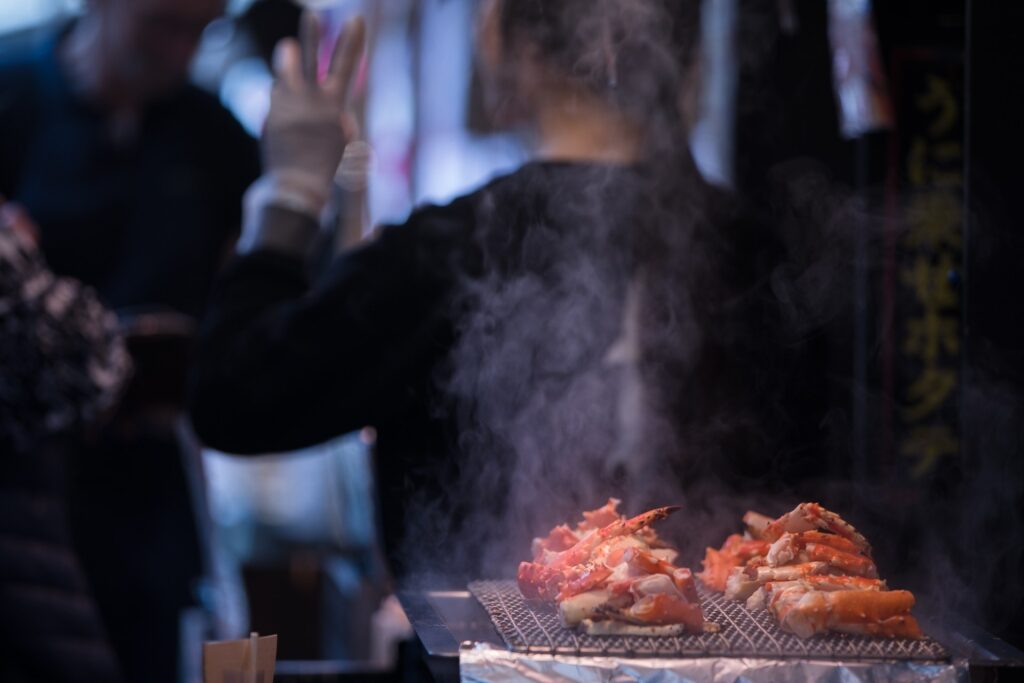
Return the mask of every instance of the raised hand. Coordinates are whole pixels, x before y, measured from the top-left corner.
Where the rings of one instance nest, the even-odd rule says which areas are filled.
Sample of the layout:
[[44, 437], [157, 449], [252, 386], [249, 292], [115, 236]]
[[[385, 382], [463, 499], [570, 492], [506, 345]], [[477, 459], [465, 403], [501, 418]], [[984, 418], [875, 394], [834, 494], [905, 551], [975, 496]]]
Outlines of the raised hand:
[[365, 23], [361, 17], [354, 18], [344, 29], [334, 49], [326, 74], [320, 79], [317, 56], [323, 33], [315, 15], [307, 11], [303, 16], [299, 40], [283, 39], [275, 52], [275, 81], [262, 141], [265, 172], [293, 192], [300, 192], [316, 210], [322, 209], [329, 197], [331, 185], [348, 142], [356, 136], [354, 119], [348, 108], [349, 90], [364, 51]]

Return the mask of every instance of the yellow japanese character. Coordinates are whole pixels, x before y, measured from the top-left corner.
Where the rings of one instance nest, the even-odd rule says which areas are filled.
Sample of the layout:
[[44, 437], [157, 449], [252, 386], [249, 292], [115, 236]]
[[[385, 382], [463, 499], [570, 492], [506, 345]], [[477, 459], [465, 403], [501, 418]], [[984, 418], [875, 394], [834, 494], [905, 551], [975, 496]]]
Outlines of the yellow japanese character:
[[918, 254], [915, 258], [912, 267], [902, 269], [901, 276], [903, 283], [912, 289], [927, 313], [956, 308], [959, 304], [959, 296], [949, 280], [954, 268], [952, 253], [943, 250], [934, 263], [928, 254]]
[[941, 315], [935, 312], [929, 312], [922, 317], [909, 320], [907, 326], [907, 335], [902, 348], [906, 354], [919, 359], [930, 365], [935, 363], [943, 350], [950, 355], [955, 355], [959, 353], [959, 324], [956, 318]]
[[949, 426], [944, 424], [935, 424], [916, 427], [903, 440], [900, 446], [900, 454], [917, 461], [910, 472], [914, 478], [919, 478], [933, 471], [940, 458], [958, 455], [960, 448], [959, 442]]
[[907, 171], [909, 182], [912, 187], [924, 187], [928, 185], [929, 176], [928, 159], [928, 142], [922, 137], [918, 137], [913, 140], [908, 154], [907, 165]]
[[935, 114], [934, 119], [929, 129], [930, 136], [937, 139], [950, 132], [959, 120], [959, 107], [949, 82], [935, 75], [929, 75], [927, 83], [927, 91], [917, 97], [917, 104], [924, 111]]
[[952, 192], [963, 188], [963, 173], [959, 170], [952, 170], [944, 171], [931, 166], [928, 170], [927, 176], [930, 186]]
[[953, 140], [942, 142], [936, 142], [931, 147], [931, 158], [946, 164], [959, 164], [963, 159], [963, 146], [959, 141]]
[[950, 368], [944, 368], [933, 365], [929, 365], [915, 382], [908, 389], [908, 398], [911, 404], [903, 409], [903, 416], [907, 422], [917, 422], [930, 415], [940, 408], [952, 394], [957, 384], [957, 372]]
[[936, 250], [943, 245], [958, 250], [962, 245], [962, 237], [963, 213], [962, 204], [959, 197], [952, 193], [936, 192], [917, 193], [911, 200], [908, 209], [908, 217], [910, 229], [906, 239], [906, 243], [909, 247]]

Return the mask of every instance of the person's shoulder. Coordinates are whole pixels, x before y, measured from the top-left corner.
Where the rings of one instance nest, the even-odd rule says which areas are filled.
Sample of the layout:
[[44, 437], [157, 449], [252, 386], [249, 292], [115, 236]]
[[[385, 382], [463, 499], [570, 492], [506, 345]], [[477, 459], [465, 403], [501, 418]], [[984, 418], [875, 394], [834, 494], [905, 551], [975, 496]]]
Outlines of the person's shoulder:
[[501, 174], [486, 181], [477, 187], [446, 201], [425, 201], [418, 204], [412, 211], [407, 222], [413, 224], [430, 224], [454, 221], [464, 222], [472, 219], [482, 205], [492, 201], [495, 194], [500, 192], [513, 183], [520, 171]]
[[524, 195], [541, 194], [549, 194], [562, 188], [583, 185], [590, 186], [631, 171], [629, 166], [567, 161], [551, 161], [535, 160], [525, 162], [512, 171], [499, 174], [480, 186], [475, 193], [479, 198], [491, 198], [509, 195], [521, 199]]
[[598, 171], [592, 167], [538, 162], [528, 162], [513, 170], [499, 173], [470, 190], [447, 201], [427, 201], [417, 204], [404, 222], [384, 224], [378, 231], [384, 233], [398, 233], [411, 226], [420, 238], [449, 239], [456, 236], [468, 237], [481, 222], [506, 224], [515, 222], [515, 215], [525, 207], [535, 206], [537, 197], [550, 195], [555, 187], [564, 188], [569, 178]]
[[556, 179], [550, 177], [552, 173], [558, 174], [558, 170], [547, 164], [530, 162], [510, 171], [500, 172], [471, 189], [446, 202], [425, 202], [417, 205], [410, 217], [412, 221], [429, 221], [450, 219], [473, 220], [483, 212], [498, 210], [507, 212], [524, 203], [525, 199], [532, 194], [549, 192]]
[[508, 174], [487, 181], [478, 187], [448, 200], [434, 201], [426, 200], [416, 204], [404, 220], [386, 221], [375, 228], [372, 241], [373, 250], [403, 252], [411, 254], [421, 254], [451, 248], [455, 245], [470, 243], [476, 229], [481, 207], [492, 201], [490, 196], [493, 191], [507, 182]]

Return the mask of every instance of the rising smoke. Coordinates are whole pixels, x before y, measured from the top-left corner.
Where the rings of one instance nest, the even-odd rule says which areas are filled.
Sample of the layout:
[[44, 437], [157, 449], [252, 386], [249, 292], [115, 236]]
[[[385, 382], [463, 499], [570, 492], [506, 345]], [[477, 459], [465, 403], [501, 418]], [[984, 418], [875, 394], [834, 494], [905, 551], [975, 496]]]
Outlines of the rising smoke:
[[[785, 244], [761, 222], [742, 215], [731, 199], [704, 184], [689, 159], [682, 111], [698, 24], [696, 4], [643, 0], [558, 3], [557, 18], [533, 15], [544, 3], [514, 3], [523, 7], [522, 26], [548, 61], [641, 123], [646, 135], [643, 165], [627, 170], [598, 165], [574, 171], [537, 168], [493, 186], [477, 218], [482, 268], [464, 279], [456, 307], [463, 311], [444, 389], [458, 408], [462, 458], [450, 489], [451, 506], [428, 501], [415, 512], [415, 528], [444, 529], [454, 507], [464, 519], [450, 545], [468, 550], [463, 560], [471, 574], [509, 575], [528, 551], [530, 538], [615, 496], [631, 514], [656, 505], [682, 503], [687, 508], [676, 538], [689, 561], [730, 532], [748, 506], [780, 511], [793, 500], [772, 487], [801, 466], [781, 466], [774, 459], [782, 441], [793, 443], [793, 463], [804, 459], [814, 436], [791, 413], [792, 393], [801, 394], [793, 369], [803, 350], [812, 310], [819, 318], [830, 292], [804, 263], [789, 263]], [[437, 537], [413, 531], [412, 538]]]
[[[461, 461], [450, 491], [451, 507], [428, 501], [415, 512], [416, 528], [442, 529], [455, 507], [464, 519], [451, 546], [467, 550], [468, 573], [508, 576], [528, 551], [530, 538], [615, 496], [631, 514], [656, 505], [682, 503], [688, 507], [680, 544], [695, 553], [720, 539], [753, 499], [726, 495], [726, 482], [759, 482], [773, 475], [770, 458], [778, 432], [794, 428], [773, 378], [787, 370], [801, 343], [781, 333], [769, 286], [788, 286], [792, 304], [801, 295], [785, 282], [789, 275], [769, 277], [779, 247], [757, 222], [741, 219], [732, 202], [704, 185], [688, 156], [683, 112], [698, 22], [695, 2], [606, 1], [559, 3], [556, 18], [532, 14], [544, 3], [522, 3], [521, 28], [540, 45], [544, 59], [643, 125], [646, 162], [634, 170], [597, 165], [573, 170], [536, 168], [492, 186], [477, 218], [481, 269], [463, 280], [456, 307], [463, 312], [444, 388], [459, 412]], [[758, 497], [769, 498], [764, 486], [747, 487]]]
[[[528, 553], [530, 539], [615, 495], [629, 514], [657, 505], [682, 503], [679, 520], [665, 525], [690, 565], [696, 565], [706, 545], [719, 545], [748, 509], [778, 515], [802, 499], [816, 499], [848, 517], [879, 543], [881, 572], [918, 591], [942, 613], [975, 614], [999, 584], [998, 569], [1020, 565], [1020, 543], [979, 554], [965, 566], [961, 545], [991, 526], [1020, 530], [1019, 482], [999, 480], [990, 460], [966, 478], [965, 493], [939, 518], [950, 525], [929, 524], [933, 506], [898, 503], [882, 481], [835, 479], [836, 472], [849, 474], [851, 423], [846, 407], [854, 380], [834, 375], [837, 364], [833, 330], [848, 330], [854, 304], [850, 283], [855, 269], [878, 269], [886, 221], [867, 209], [872, 203], [838, 185], [820, 166], [789, 160], [770, 169], [767, 212], [750, 217], [732, 198], [706, 187], [686, 160], [679, 91], [691, 70], [667, 21], [669, 1], [565, 2], [566, 14], [550, 33], [536, 33], [551, 61], [642, 121], [648, 133], [645, 166], [627, 171], [595, 166], [577, 174], [542, 170], [494, 185], [478, 218], [481, 269], [463, 279], [457, 306], [463, 313], [442, 389], [458, 408], [461, 459], [449, 490], [451, 506], [422, 500], [411, 523], [414, 538], [437, 538], [416, 529], [446, 529], [453, 508], [464, 518], [455, 537], [446, 539], [448, 566], [439, 566], [433, 546], [430, 561], [409, 563], [474, 576], [508, 576]], [[1019, 398], [996, 388], [967, 395], [968, 410], [985, 411], [999, 424], [974, 438], [994, 440], [979, 446], [1009, 452], [997, 435], [1003, 423], [1020, 418]], [[740, 63], [749, 65], [771, 50], [760, 41], [743, 45]], [[863, 386], [880, 414], [890, 400]], [[881, 332], [867, 341], [876, 360]], [[775, 19], [746, 16], [745, 23]]]

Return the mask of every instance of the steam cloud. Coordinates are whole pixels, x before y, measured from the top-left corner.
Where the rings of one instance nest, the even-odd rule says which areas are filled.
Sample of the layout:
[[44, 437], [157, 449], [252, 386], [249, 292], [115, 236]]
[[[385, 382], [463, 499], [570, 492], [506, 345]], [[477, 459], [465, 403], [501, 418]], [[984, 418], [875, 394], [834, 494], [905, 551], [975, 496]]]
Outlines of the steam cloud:
[[[804, 349], [807, 332], [828, 316], [836, 269], [813, 261], [819, 254], [784, 255], [787, 245], [758, 221], [742, 220], [730, 200], [705, 186], [690, 163], [680, 105], [689, 68], [682, 60], [658, 1], [592, 2], [571, 42], [577, 72], [645, 122], [651, 162], [635, 173], [597, 167], [575, 176], [557, 176], [565, 185], [515, 186], [513, 197], [496, 196], [491, 211], [477, 218], [482, 227], [483, 277], [467, 278], [458, 306], [465, 310], [444, 388], [460, 409], [460, 450], [464, 453], [450, 493], [451, 506], [423, 499], [410, 521], [412, 539], [436, 538], [456, 508], [464, 520], [446, 546], [451, 572], [507, 576], [528, 553], [530, 539], [615, 495], [629, 514], [657, 505], [684, 504], [677, 540], [687, 560], [695, 562], [706, 545], [718, 545], [749, 507], [780, 512], [798, 499], [789, 491], [761, 484], [782, 479], [772, 457], [779, 441], [801, 430], [788, 412], [785, 377]], [[410, 548], [430, 560], [409, 565], [439, 567], [434, 548]], [[791, 240], [805, 250], [804, 234]], [[534, 214], [519, 207], [540, 207]]]
[[[872, 197], [837, 186], [821, 168], [803, 160], [777, 165], [770, 176], [771, 227], [747, 222], [736, 233], [733, 208], [681, 171], [679, 112], [660, 99], [665, 78], [681, 80], [686, 68], [671, 55], [650, 0], [594, 3], [575, 44], [590, 46], [578, 60], [589, 81], [612, 84], [634, 111], [647, 113], [654, 158], [670, 160], [631, 176], [598, 168], [566, 186], [517, 187], [518, 196], [482, 217], [485, 276], [466, 280], [459, 304], [467, 307], [444, 389], [460, 407], [462, 461], [450, 496], [465, 517], [456, 538], [447, 539], [442, 563], [435, 548], [409, 548], [432, 559], [410, 564], [477, 576], [508, 576], [528, 553], [530, 539], [613, 496], [623, 499], [624, 512], [635, 513], [655, 505], [683, 503], [675, 536], [685, 562], [697, 567], [705, 545], [719, 545], [748, 508], [776, 515], [803, 499], [819, 500], [857, 524], [878, 546], [880, 568], [894, 586], [919, 590], [925, 612], [977, 616], [994, 595], [1020, 605], [1020, 581], [1000, 573], [1021, 566], [1021, 481], [998, 476], [1011, 465], [989, 457], [969, 473], [958, 496], [941, 503], [896, 501], [886, 481], [852, 477], [850, 415], [845, 403], [854, 389], [868, 394], [868, 425], [878, 424], [889, 399], [845, 376], [793, 376], [808, 358], [834, 370], [849, 359], [828, 358], [829, 328], [848, 331], [854, 304], [850, 287], [855, 268], [879, 269], [884, 220], [868, 211]], [[1008, 444], [1000, 437], [1024, 412], [1012, 389], [985, 381], [965, 395], [967, 415], [984, 415], [992, 428], [969, 434], [971, 452], [1020, 453], [1021, 444]], [[413, 539], [447, 527], [452, 507], [421, 500], [411, 524]], [[748, 62], [769, 49], [756, 41], [740, 57]], [[544, 208], [535, 215], [508, 209], [533, 202]], [[881, 331], [876, 331], [867, 348], [877, 362]], [[657, 65], [654, 69], [634, 68], [629, 54]], [[608, 24], [619, 59], [608, 61]], [[817, 416], [809, 432], [799, 422]], [[849, 339], [833, 347], [849, 353]], [[866, 451], [882, 446], [869, 439]]]

